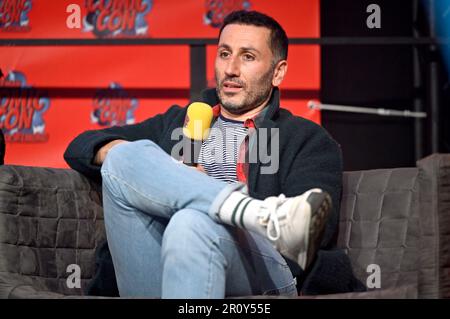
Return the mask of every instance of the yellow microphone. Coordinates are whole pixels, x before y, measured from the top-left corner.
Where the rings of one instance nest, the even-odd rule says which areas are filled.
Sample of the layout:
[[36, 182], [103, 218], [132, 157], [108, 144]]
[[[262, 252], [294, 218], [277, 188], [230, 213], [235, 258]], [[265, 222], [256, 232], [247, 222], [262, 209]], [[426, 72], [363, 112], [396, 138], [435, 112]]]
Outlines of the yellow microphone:
[[188, 106], [187, 112], [183, 129], [184, 140], [183, 149], [183, 161], [186, 165], [195, 166], [198, 164], [198, 158], [200, 153], [202, 142], [208, 138], [213, 115], [212, 107], [206, 103], [198, 102], [194, 102]]

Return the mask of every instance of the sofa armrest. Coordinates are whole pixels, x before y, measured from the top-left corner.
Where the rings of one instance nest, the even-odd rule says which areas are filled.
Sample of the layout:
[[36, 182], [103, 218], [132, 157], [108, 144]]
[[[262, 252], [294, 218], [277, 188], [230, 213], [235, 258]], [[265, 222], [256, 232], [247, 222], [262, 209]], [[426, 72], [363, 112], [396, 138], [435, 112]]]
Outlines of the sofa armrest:
[[340, 226], [338, 236], [338, 248], [344, 249], [349, 255], [355, 276], [365, 285], [370, 274], [369, 265], [379, 266], [380, 281], [380, 287], [371, 289], [389, 289], [411, 285], [418, 285], [418, 250], [419, 224], [418, 217], [417, 190], [418, 168], [395, 168], [393, 169], [383, 169], [345, 172], [343, 178], [343, 189], [340, 220]]
[[450, 298], [450, 184], [450, 154], [435, 154], [421, 160], [417, 164], [419, 171], [420, 203], [420, 227], [421, 231], [420, 260], [421, 269], [419, 273], [419, 298]]
[[[37, 291], [50, 292], [66, 295], [82, 295], [95, 271], [95, 250], [98, 244], [105, 239], [101, 193], [100, 187], [73, 170], [17, 166], [0, 166], [0, 297], [14, 296], [14, 291], [21, 291], [28, 285]], [[67, 267], [72, 264], [80, 266], [81, 287], [69, 288], [66, 279], [72, 273], [67, 271]]]

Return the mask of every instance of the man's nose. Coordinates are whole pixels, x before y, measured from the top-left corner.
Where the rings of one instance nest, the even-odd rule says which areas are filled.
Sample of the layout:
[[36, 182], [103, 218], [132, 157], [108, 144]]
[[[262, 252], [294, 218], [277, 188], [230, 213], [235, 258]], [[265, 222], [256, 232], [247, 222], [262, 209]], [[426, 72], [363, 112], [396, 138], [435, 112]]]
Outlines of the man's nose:
[[229, 59], [226, 67], [225, 72], [228, 77], [239, 77], [240, 75], [240, 62], [238, 58], [239, 57], [233, 57]]

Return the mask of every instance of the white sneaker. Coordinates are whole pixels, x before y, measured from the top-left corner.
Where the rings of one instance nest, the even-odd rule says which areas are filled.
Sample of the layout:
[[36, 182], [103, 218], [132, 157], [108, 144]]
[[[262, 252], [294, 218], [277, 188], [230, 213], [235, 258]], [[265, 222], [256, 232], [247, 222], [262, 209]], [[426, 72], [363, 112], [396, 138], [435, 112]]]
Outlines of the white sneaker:
[[331, 208], [332, 201], [329, 194], [320, 189], [312, 189], [299, 196], [287, 198], [282, 194], [277, 197], [269, 197], [264, 200], [264, 206], [258, 214], [260, 224], [267, 228], [267, 236], [273, 243], [276, 249], [284, 256], [298, 263], [301, 268], [305, 270], [310, 266], [320, 245]]

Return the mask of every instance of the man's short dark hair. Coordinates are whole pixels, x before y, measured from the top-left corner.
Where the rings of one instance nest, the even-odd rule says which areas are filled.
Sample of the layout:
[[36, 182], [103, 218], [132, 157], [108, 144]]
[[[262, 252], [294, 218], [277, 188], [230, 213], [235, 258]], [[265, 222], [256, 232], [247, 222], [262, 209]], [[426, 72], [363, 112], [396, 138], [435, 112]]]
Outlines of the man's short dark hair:
[[282, 60], [286, 60], [288, 55], [288, 39], [285, 31], [277, 21], [271, 17], [256, 11], [248, 11], [242, 10], [232, 12], [224, 18], [224, 22], [219, 33], [219, 38], [224, 28], [228, 25], [232, 24], [249, 25], [268, 28], [271, 32], [269, 44], [275, 58], [275, 64]]

